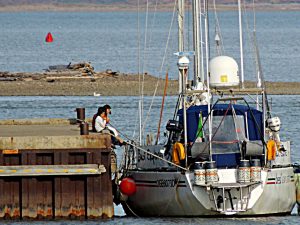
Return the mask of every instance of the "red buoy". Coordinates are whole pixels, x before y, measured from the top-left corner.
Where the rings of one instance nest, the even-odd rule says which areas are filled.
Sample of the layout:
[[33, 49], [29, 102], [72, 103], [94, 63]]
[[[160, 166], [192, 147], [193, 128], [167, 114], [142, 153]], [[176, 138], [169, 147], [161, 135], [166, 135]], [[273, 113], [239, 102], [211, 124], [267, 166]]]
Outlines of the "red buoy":
[[53, 42], [53, 38], [51, 33], [49, 32], [46, 37], [45, 41], [48, 42]]
[[135, 181], [131, 178], [127, 178], [129, 177], [122, 179], [121, 183], [120, 184], [120, 189], [121, 193], [125, 195], [130, 196], [136, 193], [136, 185]]

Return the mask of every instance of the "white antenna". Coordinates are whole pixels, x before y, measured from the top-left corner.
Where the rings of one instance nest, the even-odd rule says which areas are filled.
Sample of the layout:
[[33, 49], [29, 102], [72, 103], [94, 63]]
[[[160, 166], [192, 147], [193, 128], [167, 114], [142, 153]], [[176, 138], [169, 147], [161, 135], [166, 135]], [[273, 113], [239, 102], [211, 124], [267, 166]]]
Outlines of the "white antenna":
[[[184, 0], [178, 0], [178, 50], [179, 52], [183, 52], [184, 50]], [[179, 95], [182, 91], [181, 74], [179, 73], [178, 79], [179, 85], [179, 91], [178, 89]]]

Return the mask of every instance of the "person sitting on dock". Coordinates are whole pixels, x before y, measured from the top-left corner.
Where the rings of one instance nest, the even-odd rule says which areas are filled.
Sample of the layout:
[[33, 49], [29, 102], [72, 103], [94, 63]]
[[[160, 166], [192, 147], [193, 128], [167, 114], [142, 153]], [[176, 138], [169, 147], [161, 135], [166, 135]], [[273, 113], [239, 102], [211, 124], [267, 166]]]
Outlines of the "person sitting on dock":
[[109, 116], [108, 118], [108, 114], [111, 114], [111, 106], [107, 104], [103, 106], [103, 107], [105, 111], [105, 119], [108, 124], [110, 121]]
[[108, 115], [111, 114], [111, 106], [107, 104], [103, 106], [104, 110], [105, 113], [103, 118], [104, 118], [106, 122], [106, 126], [109, 130], [113, 131], [114, 134], [118, 134], [117, 130], [109, 124], [110, 122], [110, 117], [109, 119]]
[[99, 107], [97, 113], [93, 115], [92, 122], [92, 130], [93, 132], [97, 132], [96, 128], [95, 127], [96, 120], [97, 116], [101, 114], [101, 110], [103, 110], [101, 108], [103, 107]]
[[106, 115], [106, 108], [102, 107], [99, 107], [98, 109], [97, 116], [95, 120], [95, 124], [94, 129], [95, 127], [96, 132], [101, 132], [105, 129], [108, 129], [109, 131], [112, 135], [112, 143], [115, 145], [123, 145], [124, 141], [120, 138], [118, 133], [116, 129], [111, 126], [107, 125], [107, 119], [108, 117]]
[[102, 117], [106, 120], [106, 124], [108, 124], [110, 120], [108, 116], [108, 114], [111, 114], [111, 109], [110, 105], [106, 105], [108, 104], [104, 105], [103, 107], [99, 107], [97, 113], [93, 115], [92, 122], [92, 130], [93, 132], [97, 132], [96, 127], [95, 129], [95, 124], [97, 116], [100, 115], [100, 111], [98, 111], [103, 109], [105, 113], [106, 114]]

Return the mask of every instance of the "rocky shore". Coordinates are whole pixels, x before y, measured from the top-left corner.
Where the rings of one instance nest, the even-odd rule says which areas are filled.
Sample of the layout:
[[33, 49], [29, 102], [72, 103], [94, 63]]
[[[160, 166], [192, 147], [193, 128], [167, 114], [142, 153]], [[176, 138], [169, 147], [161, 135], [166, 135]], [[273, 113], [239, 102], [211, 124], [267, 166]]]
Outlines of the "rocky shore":
[[[124, 74], [110, 71], [98, 72], [90, 71], [87, 73], [83, 70], [65, 70], [63, 71], [51, 71], [40, 73], [18, 73], [0, 72], [0, 96], [91, 96], [95, 94], [99, 94], [103, 96], [132, 96], [139, 95], [139, 91], [140, 87], [139, 83], [140, 77], [134, 74]], [[266, 82], [266, 87], [268, 94], [283, 95], [300, 95], [300, 82]], [[157, 85], [157, 95], [162, 95], [164, 89], [165, 81], [164, 79], [149, 75], [145, 75], [144, 92], [145, 95], [152, 95]], [[178, 90], [178, 80], [169, 80], [167, 92], [168, 95], [176, 95]], [[255, 82], [246, 82], [246, 87], [255, 87]]]

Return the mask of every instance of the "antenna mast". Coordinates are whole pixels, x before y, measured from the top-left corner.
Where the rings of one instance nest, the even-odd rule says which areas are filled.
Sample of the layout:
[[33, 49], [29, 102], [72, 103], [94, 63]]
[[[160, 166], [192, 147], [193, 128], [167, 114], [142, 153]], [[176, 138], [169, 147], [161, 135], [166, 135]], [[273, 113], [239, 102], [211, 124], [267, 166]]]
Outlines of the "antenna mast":
[[[185, 7], [184, 0], [178, 0], [178, 52], [183, 52], [184, 50], [184, 16], [185, 12], [184, 12]], [[181, 94], [182, 92], [182, 83], [181, 76], [180, 72], [178, 78], [179, 88], [178, 93]], [[183, 104], [179, 104], [180, 106]]]
[[242, 21], [241, 4], [241, 0], [238, 0], [238, 4], [239, 18], [239, 31], [240, 47], [240, 62], [241, 66], [240, 64], [241, 70], [241, 78], [242, 88], [244, 88], [244, 65], [243, 48], [243, 36], [242, 31], [243, 33], [242, 26]]
[[[199, 19], [199, 0], [194, 0], [193, 3], [193, 42], [195, 54], [194, 59], [194, 86], [197, 90], [198, 89], [199, 84], [198, 86], [199, 81], [202, 82], [204, 82], [205, 81], [201, 79], [200, 74], [201, 74], [200, 67], [201, 66], [200, 61], [200, 53], [201, 55], [200, 48], [200, 44]], [[203, 84], [202, 87], [199, 87], [201, 89], [203, 89]]]

